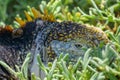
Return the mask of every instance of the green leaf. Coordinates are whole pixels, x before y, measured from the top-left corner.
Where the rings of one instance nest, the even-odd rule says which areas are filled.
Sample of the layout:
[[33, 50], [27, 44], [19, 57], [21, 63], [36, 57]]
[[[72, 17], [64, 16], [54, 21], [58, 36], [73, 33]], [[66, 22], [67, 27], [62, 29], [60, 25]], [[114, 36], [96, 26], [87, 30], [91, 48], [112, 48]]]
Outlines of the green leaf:
[[82, 64], [83, 68], [84, 71], [86, 69], [91, 58], [89, 56], [91, 49], [88, 49], [85, 53]]
[[54, 61], [51, 69], [47, 75], [47, 80], [51, 80], [53, 75], [53, 73], [56, 67], [57, 59], [54, 60]]
[[38, 53], [37, 58], [38, 64], [41, 70], [42, 69], [45, 73], [46, 74], [48, 74], [47, 70], [44, 64], [43, 64], [39, 54]]
[[17, 76], [15, 71], [6, 64], [5, 62], [1, 61], [0, 60], [0, 65], [1, 65], [12, 74], [15, 76]]
[[28, 77], [28, 67], [31, 55], [32, 54], [28, 53], [22, 65], [21, 70], [25, 79], [29, 78]]

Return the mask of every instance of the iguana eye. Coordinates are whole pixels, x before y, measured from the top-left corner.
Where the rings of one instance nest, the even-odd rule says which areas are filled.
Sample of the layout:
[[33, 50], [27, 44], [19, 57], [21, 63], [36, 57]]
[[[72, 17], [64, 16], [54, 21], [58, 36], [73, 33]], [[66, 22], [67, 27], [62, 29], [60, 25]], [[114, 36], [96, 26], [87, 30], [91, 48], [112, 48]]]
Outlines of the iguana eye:
[[81, 48], [82, 46], [82, 45], [78, 43], [79, 44], [75, 44], [76, 49], [77, 48]]
[[19, 29], [16, 29], [12, 31], [12, 38], [18, 38], [22, 36], [23, 35], [23, 31], [20, 27]]

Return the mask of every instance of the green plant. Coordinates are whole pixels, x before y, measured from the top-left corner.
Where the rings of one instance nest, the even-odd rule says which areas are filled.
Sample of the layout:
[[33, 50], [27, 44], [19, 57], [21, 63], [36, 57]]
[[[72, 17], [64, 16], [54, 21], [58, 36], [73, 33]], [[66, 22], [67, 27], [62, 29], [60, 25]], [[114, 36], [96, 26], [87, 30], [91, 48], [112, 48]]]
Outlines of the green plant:
[[[73, 64], [73, 63], [67, 61], [69, 54], [66, 54], [64, 57], [62, 53], [59, 57], [60, 58], [56, 58], [53, 63], [48, 63], [48, 67], [43, 64], [41, 60], [40, 55], [37, 56], [38, 64], [39, 67], [45, 72], [46, 76], [44, 79], [45, 80], [62, 80], [60, 79], [69, 80], [103, 80], [107, 79], [111, 80], [114, 79], [118, 80], [120, 77], [120, 61], [119, 63], [120, 58], [119, 54], [113, 49], [111, 44], [107, 44], [105, 47], [105, 49], [101, 51], [98, 51], [102, 53], [102, 57], [101, 57], [97, 55], [92, 56], [91, 53], [94, 54], [92, 53], [97, 54], [92, 51], [94, 49], [88, 49], [84, 55], [84, 58], [80, 57], [74, 65]], [[20, 70], [19, 68], [17, 72], [13, 70], [7, 65], [3, 62], [0, 62], [1, 65], [5, 66], [6, 70], [7, 69], [13, 74], [21, 80], [27, 80], [28, 72], [27, 74], [28, 67], [30, 56], [30, 54], [28, 54]], [[32, 74], [32, 75], [32, 80], [41, 79]], [[70, 64], [65, 64], [68, 63]]]
[[4, 2], [1, 0], [0, 1], [0, 21], [4, 21], [7, 17], [6, 10], [7, 12], [7, 6], [10, 1], [9, 0], [5, 0]]

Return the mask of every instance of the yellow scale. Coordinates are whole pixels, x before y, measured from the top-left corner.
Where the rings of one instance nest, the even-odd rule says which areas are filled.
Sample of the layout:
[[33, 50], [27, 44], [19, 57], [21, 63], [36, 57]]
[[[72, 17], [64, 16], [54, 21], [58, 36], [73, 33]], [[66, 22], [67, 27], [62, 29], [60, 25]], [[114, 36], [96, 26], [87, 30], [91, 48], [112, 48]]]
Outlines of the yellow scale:
[[[84, 25], [73, 25], [71, 26], [72, 23], [70, 22], [62, 22], [58, 24], [62, 25], [61, 26], [61, 27], [56, 26], [56, 30], [55, 28], [54, 32], [52, 32], [49, 34], [47, 42], [49, 43], [53, 40], [66, 41], [64, 42], [71, 40], [73, 40], [81, 43], [90, 45], [91, 46], [95, 46], [100, 44], [97, 41], [104, 41], [102, 42], [107, 43], [109, 41], [106, 35], [101, 29], [94, 27], [92, 27]], [[44, 13], [42, 14], [37, 10], [35, 8], [31, 8], [31, 10], [33, 14], [33, 16], [29, 15], [28, 12], [25, 11], [26, 20], [23, 20], [19, 17], [14, 18], [16, 19], [16, 20], [20, 25], [20, 27], [24, 27], [27, 22], [30, 22], [35, 20], [39, 18], [43, 20], [44, 21], [54, 22], [52, 23], [56, 22], [56, 21], [53, 14], [48, 14], [47, 10], [44, 10]], [[10, 31], [12, 31], [13, 35], [13, 37], [20, 37], [18, 36], [22, 35], [23, 31], [22, 31], [19, 29], [15, 30], [11, 27], [13, 26], [6, 26], [5, 28]], [[48, 53], [50, 57], [54, 56], [54, 52], [51, 48], [51, 46], [48, 46], [47, 49], [47, 53]], [[67, 32], [64, 30], [67, 28], [69, 28], [69, 31]], [[92, 42], [92, 38], [94, 38], [95, 36], [96, 41], [93, 41]], [[60, 33], [59, 30], [59, 29], [61, 29]]]

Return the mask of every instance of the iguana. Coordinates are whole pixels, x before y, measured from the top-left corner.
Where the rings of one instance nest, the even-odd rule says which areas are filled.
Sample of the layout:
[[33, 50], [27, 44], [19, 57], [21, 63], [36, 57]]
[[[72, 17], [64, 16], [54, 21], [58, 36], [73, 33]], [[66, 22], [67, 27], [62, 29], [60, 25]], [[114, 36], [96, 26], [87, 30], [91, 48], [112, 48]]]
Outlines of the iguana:
[[[85, 45], [89, 47], [97, 46], [102, 42], [105, 44], [109, 42], [109, 40], [104, 32], [100, 29], [96, 27], [94, 27], [88, 26], [73, 22], [67, 21], [62, 22], [58, 22], [54, 19], [53, 15], [48, 15], [48, 14], [45, 10], [44, 14], [42, 14], [37, 10], [35, 8], [31, 8], [31, 9], [33, 16], [29, 15], [26, 11], [25, 13], [26, 17], [26, 20], [22, 20], [20, 17], [16, 17], [16, 21], [20, 24], [20, 27], [16, 29], [9, 25], [3, 26], [5, 27], [0, 27], [0, 60], [4, 61], [6, 63], [11, 67], [14, 69], [15, 69], [15, 65], [17, 65], [21, 66], [21, 65], [23, 62], [27, 53], [30, 52], [31, 52], [33, 56], [32, 59], [31, 66], [32, 64], [31, 71], [35, 72], [34, 71], [36, 66], [36, 60], [35, 58], [37, 54], [40, 54], [43, 62], [52, 61], [56, 56], [56, 55], [50, 44], [51, 44], [52, 41], [55, 40], [66, 42], [72, 41], [82, 44], [80, 45]], [[5, 78], [8, 79], [12, 78], [13, 79], [17, 79], [11, 76], [14, 76], [10, 74], [4, 67], [5, 66], [0, 65], [0, 77], [1, 79]]]

